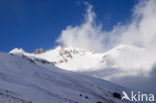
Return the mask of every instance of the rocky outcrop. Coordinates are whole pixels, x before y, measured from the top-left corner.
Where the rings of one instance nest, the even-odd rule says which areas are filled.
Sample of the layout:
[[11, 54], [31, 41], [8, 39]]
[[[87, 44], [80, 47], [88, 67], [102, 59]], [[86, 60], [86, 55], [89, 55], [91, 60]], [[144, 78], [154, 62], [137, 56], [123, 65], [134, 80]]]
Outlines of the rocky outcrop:
[[34, 52], [34, 54], [40, 54], [45, 52], [46, 51], [42, 48], [38, 49], [37, 48]]

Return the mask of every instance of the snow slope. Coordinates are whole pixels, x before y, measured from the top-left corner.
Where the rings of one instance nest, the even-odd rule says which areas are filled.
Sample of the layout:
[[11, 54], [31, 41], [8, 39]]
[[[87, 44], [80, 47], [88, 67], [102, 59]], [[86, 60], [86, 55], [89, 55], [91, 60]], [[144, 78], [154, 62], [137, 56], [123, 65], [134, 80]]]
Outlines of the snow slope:
[[121, 94], [123, 90], [127, 92], [129, 94], [130, 90], [112, 83], [99, 79], [87, 76], [77, 73], [62, 70], [56, 67], [51, 64], [46, 64], [38, 62], [31, 61], [29, 58], [23, 56], [22, 58], [17, 56], [3, 53], [0, 53], [0, 103], [95, 103], [99, 102], [104, 103], [118, 103], [122, 102], [126, 103], [126, 101], [122, 101], [118, 98], [113, 97], [113, 93], [117, 93]]
[[[16, 48], [9, 52], [12, 54], [21, 55], [21, 54], [27, 56], [27, 57], [32, 59], [35, 58], [40, 58], [52, 63], [56, 65], [56, 66], [66, 70], [77, 71], [92, 71], [96, 70], [100, 68], [109, 67], [117, 67], [124, 68], [125, 70], [125, 65], [131, 65], [128, 67], [132, 67], [132, 65], [127, 63], [130, 63], [125, 61], [124, 57], [127, 57], [128, 59], [132, 58], [133, 60], [134, 56], [140, 56], [144, 50], [144, 49], [141, 48], [128, 45], [122, 45], [122, 44], [104, 53], [98, 53], [95, 51], [93, 51], [85, 50], [73, 47], [62, 47], [58, 46], [57, 48], [47, 51], [44, 53], [39, 54], [29, 53], [26, 52], [22, 49], [18, 49]], [[136, 66], [135, 64], [134, 68]], [[124, 61], [124, 65], [123, 63]]]
[[88, 51], [81, 49], [73, 47], [62, 47], [58, 46], [57, 48], [50, 50], [44, 53], [38, 54], [23, 52], [22, 52], [23, 50], [22, 49], [18, 49], [16, 48], [11, 51], [10, 52], [10, 53], [18, 55], [22, 54], [32, 59], [34, 58], [32, 57], [44, 59], [56, 65], [56, 66], [66, 70], [79, 71], [81, 67], [82, 68], [84, 69], [81, 71], [87, 70], [89, 68], [95, 68], [93, 67], [97, 68], [101, 58], [101, 54], [94, 53], [96, 52], [94, 51]]
[[156, 58], [154, 58], [154, 55], [149, 56], [150, 53], [143, 48], [138, 47], [130, 45], [125, 45], [121, 44], [116, 47], [106, 52], [102, 53], [97, 53], [99, 52], [93, 51], [85, 50], [73, 47], [62, 47], [58, 46], [57, 48], [49, 50], [43, 53], [39, 54], [30, 53], [26, 52], [22, 49], [17, 49], [17, 48], [11, 51], [10, 50], [10, 54], [16, 55], [27, 58], [31, 61], [45, 68], [46, 67], [51, 68], [49, 64], [52, 64], [62, 69], [81, 73], [91, 76], [110, 81], [116, 83], [125, 87], [132, 88], [137, 90], [150, 91], [152, 94], [156, 89], [156, 83], [151, 81], [156, 80], [156, 76], [154, 75], [156, 72], [154, 65], [156, 62]]
[[16, 48], [9, 52], [12, 54], [14, 54], [18, 55], [22, 54], [32, 59], [35, 58], [40, 58], [52, 63], [56, 65], [56, 66], [66, 70], [77, 71], [86, 71], [97, 70], [98, 68], [109, 67], [120, 67], [124, 68], [124, 65], [117, 61], [121, 58], [126, 54], [130, 54], [137, 55], [142, 53], [143, 51], [143, 49], [141, 48], [135, 47], [128, 45], [120, 45], [115, 48], [104, 53], [98, 53], [95, 51], [93, 51], [85, 50], [73, 47], [62, 47], [58, 46], [57, 48], [47, 51], [44, 53], [39, 54], [29, 53], [26, 52], [22, 49], [18, 49]]
[[[30, 53], [26, 52], [22, 49], [18, 49], [16, 48], [9, 52], [9, 53], [20, 56], [24, 56], [23, 55], [33, 60], [36, 58], [41, 59], [43, 59], [49, 62], [62, 69], [67, 70], [79, 72], [88, 72], [110, 68], [117, 68], [121, 70], [121, 71], [132, 72], [136, 72], [131, 74], [136, 75], [138, 74], [135, 74], [138, 69], [140, 70], [140, 69], [145, 71], [148, 72], [151, 70], [147, 67], [146, 66], [151, 63], [150, 61], [150, 59], [148, 64], [142, 65], [142, 58], [139, 57], [144, 57], [144, 53], [143, 55], [144, 50], [145, 49], [129, 45], [122, 45], [122, 44], [118, 46], [106, 52], [102, 53], [98, 53], [95, 51], [93, 51], [85, 50], [73, 47], [62, 47], [58, 46], [57, 48], [50, 50], [47, 51], [43, 53], [39, 54]], [[137, 61], [137, 63], [135, 63], [134, 58], [139, 58]], [[141, 61], [140, 63], [138, 62]]]

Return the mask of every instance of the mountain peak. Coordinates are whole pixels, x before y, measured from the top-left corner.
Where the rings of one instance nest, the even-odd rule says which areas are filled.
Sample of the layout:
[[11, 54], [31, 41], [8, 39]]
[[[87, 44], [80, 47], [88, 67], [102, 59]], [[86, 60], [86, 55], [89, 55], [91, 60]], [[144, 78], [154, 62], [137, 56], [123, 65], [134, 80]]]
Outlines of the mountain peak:
[[14, 54], [19, 53], [25, 53], [25, 52], [22, 48], [18, 49], [20, 48], [15, 48], [8, 53], [16, 53]]

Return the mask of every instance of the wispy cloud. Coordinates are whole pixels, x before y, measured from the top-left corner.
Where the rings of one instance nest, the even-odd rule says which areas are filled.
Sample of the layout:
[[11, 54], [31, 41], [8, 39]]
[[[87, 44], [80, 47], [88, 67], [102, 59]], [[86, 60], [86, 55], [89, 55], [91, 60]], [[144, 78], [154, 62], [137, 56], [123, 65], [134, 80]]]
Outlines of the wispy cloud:
[[[133, 12], [131, 20], [131, 22], [127, 24], [124, 24], [114, 25], [114, 28], [110, 31], [108, 32], [104, 30], [102, 30], [102, 25], [97, 25], [95, 19], [96, 15], [92, 10], [93, 6], [86, 2], [84, 3], [88, 6], [87, 11], [84, 17], [85, 17], [84, 22], [78, 26], [69, 26], [64, 30], [62, 32], [60, 36], [57, 41], [59, 43], [65, 46], [72, 46], [87, 49], [96, 50], [100, 52], [101, 51], [105, 51], [106, 49], [110, 49], [120, 44], [131, 45], [135, 47], [139, 47], [143, 49], [143, 53], [139, 54], [129, 51], [117, 58], [116, 62], [120, 69], [117, 70], [122, 70], [122, 72], [111, 74], [110, 77], [115, 77], [115, 78], [119, 77], [120, 79], [124, 78], [120, 75], [122, 74], [125, 76], [130, 76], [132, 77], [131, 81], [133, 81], [133, 77], [137, 76], [143, 78], [148, 77], [153, 70], [153, 66], [156, 62], [156, 0], [140, 0], [140, 2], [133, 8]], [[98, 76], [98, 73], [94, 74]], [[153, 81], [153, 77], [151, 77], [152, 79]]]
[[[133, 12], [131, 22], [127, 24], [123, 25], [114, 25], [114, 28], [110, 31], [109, 32], [102, 30], [102, 25], [97, 25], [95, 20], [96, 14], [92, 11], [93, 6], [86, 2], [83, 3], [88, 6], [87, 7], [87, 11], [84, 17], [85, 17], [84, 22], [78, 26], [69, 26], [64, 30], [62, 32], [60, 36], [57, 41], [59, 43], [65, 46], [72, 46], [81, 48], [94, 50], [101, 51], [105, 51], [106, 49], [110, 49], [120, 44], [131, 45], [139, 47], [144, 48], [145, 51], [141, 55], [134, 59], [137, 60], [137, 64], [133, 66], [139, 68], [145, 67], [143, 68], [149, 67], [149, 68], [155, 63], [156, 59], [155, 60], [156, 56], [155, 54], [156, 50], [156, 22], [156, 1], [154, 0], [140, 0], [140, 2], [133, 8]], [[126, 55], [128, 56], [124, 55], [124, 58], [126, 58], [127, 64], [129, 64], [134, 63], [132, 59], [129, 55], [136, 57], [136, 55], [130, 54]], [[130, 65], [122, 64], [123, 60], [117, 62], [125, 68], [129, 66]]]
[[[140, 1], [140, 3], [136, 5], [134, 9], [133, 18], [131, 23], [127, 25], [120, 26], [114, 29], [115, 30], [119, 31], [112, 34], [112, 36], [113, 36], [115, 37], [111, 40], [114, 40], [114, 44], [110, 44], [112, 45], [122, 43], [120, 44], [132, 45], [143, 48], [144, 50], [144, 52], [140, 55], [136, 55], [130, 54], [124, 55], [125, 61], [126, 62], [130, 65], [124, 65], [121, 60], [121, 62], [124, 66], [124, 68], [130, 68], [132, 63], [134, 66], [134, 68], [138, 68], [141, 70], [145, 69], [146, 71], [150, 71], [150, 70], [156, 61], [156, 54], [155, 56], [156, 50], [156, 28], [155, 30], [156, 24], [156, 1], [154, 0], [147, 0], [143, 1]], [[128, 58], [131, 56], [133, 59]], [[118, 35], [120, 36], [115, 36], [114, 35]]]
[[[102, 30], [102, 25], [97, 25], [95, 20], [96, 14], [92, 11], [93, 6], [86, 2], [83, 3], [88, 6], [87, 11], [84, 17], [85, 17], [84, 22], [79, 26], [74, 26], [76, 27], [71, 26], [67, 26], [67, 28], [66, 29], [62, 31], [61, 35], [58, 39], [57, 42], [65, 46], [74, 46], [82, 48], [96, 50], [98, 51], [105, 50], [105, 48], [111, 48], [116, 45], [121, 43], [125, 44], [129, 44], [144, 47], [150, 47], [154, 45], [155, 44], [156, 36], [156, 28], [155, 30], [156, 24], [156, 1], [154, 0], [143, 0], [145, 1], [140, 1], [140, 3], [136, 5], [134, 9], [133, 10], [133, 15], [132, 20], [129, 24], [121, 25], [114, 25], [114, 27], [112, 31], [108, 32]], [[108, 35], [109, 33], [109, 37]]]
[[103, 30], [102, 32], [101, 27], [101, 25], [96, 25], [95, 20], [95, 16], [96, 16], [94, 12], [92, 10], [93, 6], [86, 2], [83, 3], [86, 5], [87, 5], [87, 11], [84, 17], [85, 17], [84, 22], [79, 26], [74, 26], [76, 27], [71, 26], [67, 26], [67, 28], [66, 29], [62, 31], [61, 35], [57, 41], [59, 43], [65, 46], [72, 46], [81, 48], [86, 49], [96, 50], [100, 51], [103, 50], [104, 46], [102, 45], [104, 40]]

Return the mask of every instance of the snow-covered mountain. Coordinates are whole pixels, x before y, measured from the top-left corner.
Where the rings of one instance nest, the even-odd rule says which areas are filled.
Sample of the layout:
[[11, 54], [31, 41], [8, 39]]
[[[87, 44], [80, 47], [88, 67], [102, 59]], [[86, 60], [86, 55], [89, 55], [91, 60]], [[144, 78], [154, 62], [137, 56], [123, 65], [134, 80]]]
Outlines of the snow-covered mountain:
[[143, 49], [141, 48], [136, 47], [127, 45], [120, 45], [104, 53], [98, 53], [95, 51], [93, 51], [85, 50], [73, 47], [64, 47], [58, 46], [57, 48], [50, 50], [49, 50], [45, 52], [40, 54], [28, 53], [21, 49], [16, 48], [10, 51], [11, 54], [19, 55], [23, 55], [28, 57], [29, 58], [33, 60], [34, 58], [38, 58], [43, 59], [47, 61], [52, 63], [58, 67], [62, 68], [62, 69], [74, 71], [85, 71], [90, 70], [88, 71], [95, 70], [98, 68], [109, 67], [116, 67], [120, 64], [117, 59], [118, 59], [123, 55], [128, 54], [132, 54], [132, 53], [137, 55], [142, 53]]
[[[58, 46], [57, 48], [49, 50], [43, 53], [37, 54], [25, 52], [23, 49], [21, 49], [15, 48], [8, 53], [22, 57], [24, 56], [25, 57], [30, 59], [31, 61], [36, 62], [41, 62], [45, 64], [52, 64], [62, 69], [72, 71], [78, 72], [82, 72], [88, 75], [89, 75], [103, 79], [105, 79], [110, 80], [110, 79], [124, 76], [131, 75], [137, 75], [141, 72], [136, 72], [138, 68], [134, 68], [138, 65], [140, 66], [140, 64], [135, 63], [134, 58], [141, 57], [145, 49], [129, 45], [123, 45], [121, 44], [116, 47], [106, 52], [102, 53], [97, 53], [96, 51], [92, 51], [80, 49], [75, 47], [64, 47]], [[116, 70], [111, 71], [112, 68]], [[97, 71], [101, 71], [99, 73], [95, 72]], [[112, 72], [114, 71], [121, 71], [119, 72]], [[140, 68], [143, 70], [144, 70], [144, 68]], [[110, 68], [111, 68], [111, 69], [107, 69]]]
[[[29, 61], [34, 62], [39, 65], [43, 67], [47, 67], [47, 65], [52, 64], [64, 70], [72, 71], [81, 73], [87, 75], [114, 82], [120, 85], [139, 90], [145, 90], [150, 91], [152, 92], [156, 90], [155, 86], [156, 84], [152, 82], [156, 77], [152, 74], [150, 74], [156, 70], [152, 67], [156, 61], [156, 60], [149, 58], [149, 53], [146, 54], [147, 51], [143, 48], [130, 45], [125, 45], [121, 44], [116, 47], [105, 52], [101, 53], [95, 52], [97, 51], [86, 50], [74, 47], [63, 47], [59, 46], [54, 49], [49, 50], [42, 53], [37, 54], [25, 52], [23, 49], [20, 49], [16, 48], [10, 51], [10, 54], [16, 55], [22, 57], [29, 59]], [[144, 84], [142, 85], [140, 87], [140, 84]], [[143, 79], [138, 79], [138, 78], [142, 78]]]
[[[41, 61], [32, 61], [31, 59], [24, 56], [20, 57], [13, 55], [4, 53], [0, 53], [0, 103], [124, 103], [130, 102], [126, 100], [121, 100], [122, 92], [123, 91], [127, 92], [125, 93], [130, 93], [130, 89], [125, 88], [115, 84], [108, 82], [104, 80], [98, 79], [73, 72], [59, 69], [49, 62], [42, 61], [42, 59], [39, 60]], [[24, 53], [22, 49], [18, 51], [18, 49], [15, 50], [11, 52], [13, 52]], [[90, 53], [92, 52], [87, 52]]]
[[94, 51], [88, 51], [77, 48], [71, 47], [64, 47], [58, 46], [57, 48], [47, 51], [44, 53], [39, 54], [29, 53], [26, 52], [22, 49], [18, 49], [16, 48], [9, 52], [12, 54], [19, 55], [23, 54], [21, 55], [27, 56], [27, 57], [32, 59], [33, 60], [35, 58], [40, 58], [52, 63], [58, 67], [68, 70], [72, 70], [75, 71], [80, 69], [78, 68], [84, 68], [84, 70], [89, 68], [96, 67], [98, 66], [98, 62], [100, 62], [100, 60], [101, 54], [98, 54]]
[[[129, 89], [107, 81], [101, 79], [109, 78], [111, 76], [116, 78], [116, 75], [123, 73], [117, 71], [113, 68], [124, 66], [124, 65], [120, 64], [124, 56], [128, 54], [129, 56], [128, 58], [135, 55], [135, 56], [142, 55], [144, 49], [132, 46], [120, 45], [104, 53], [98, 53], [94, 51], [85, 50], [73, 47], [58, 47], [52, 50], [45, 51], [44, 53], [35, 54], [26, 52], [22, 49], [16, 48], [9, 52], [9, 54], [4, 53], [0, 53], [0, 103], [60, 103], [124, 103], [129, 103], [130, 101], [125, 100], [121, 100], [122, 95], [123, 96], [122, 92], [125, 91], [129, 95], [133, 89]], [[85, 72], [93, 76], [98, 73], [99, 70], [102, 74], [99, 79], [85, 75], [84, 76]], [[120, 68], [120, 71], [124, 68]]]

